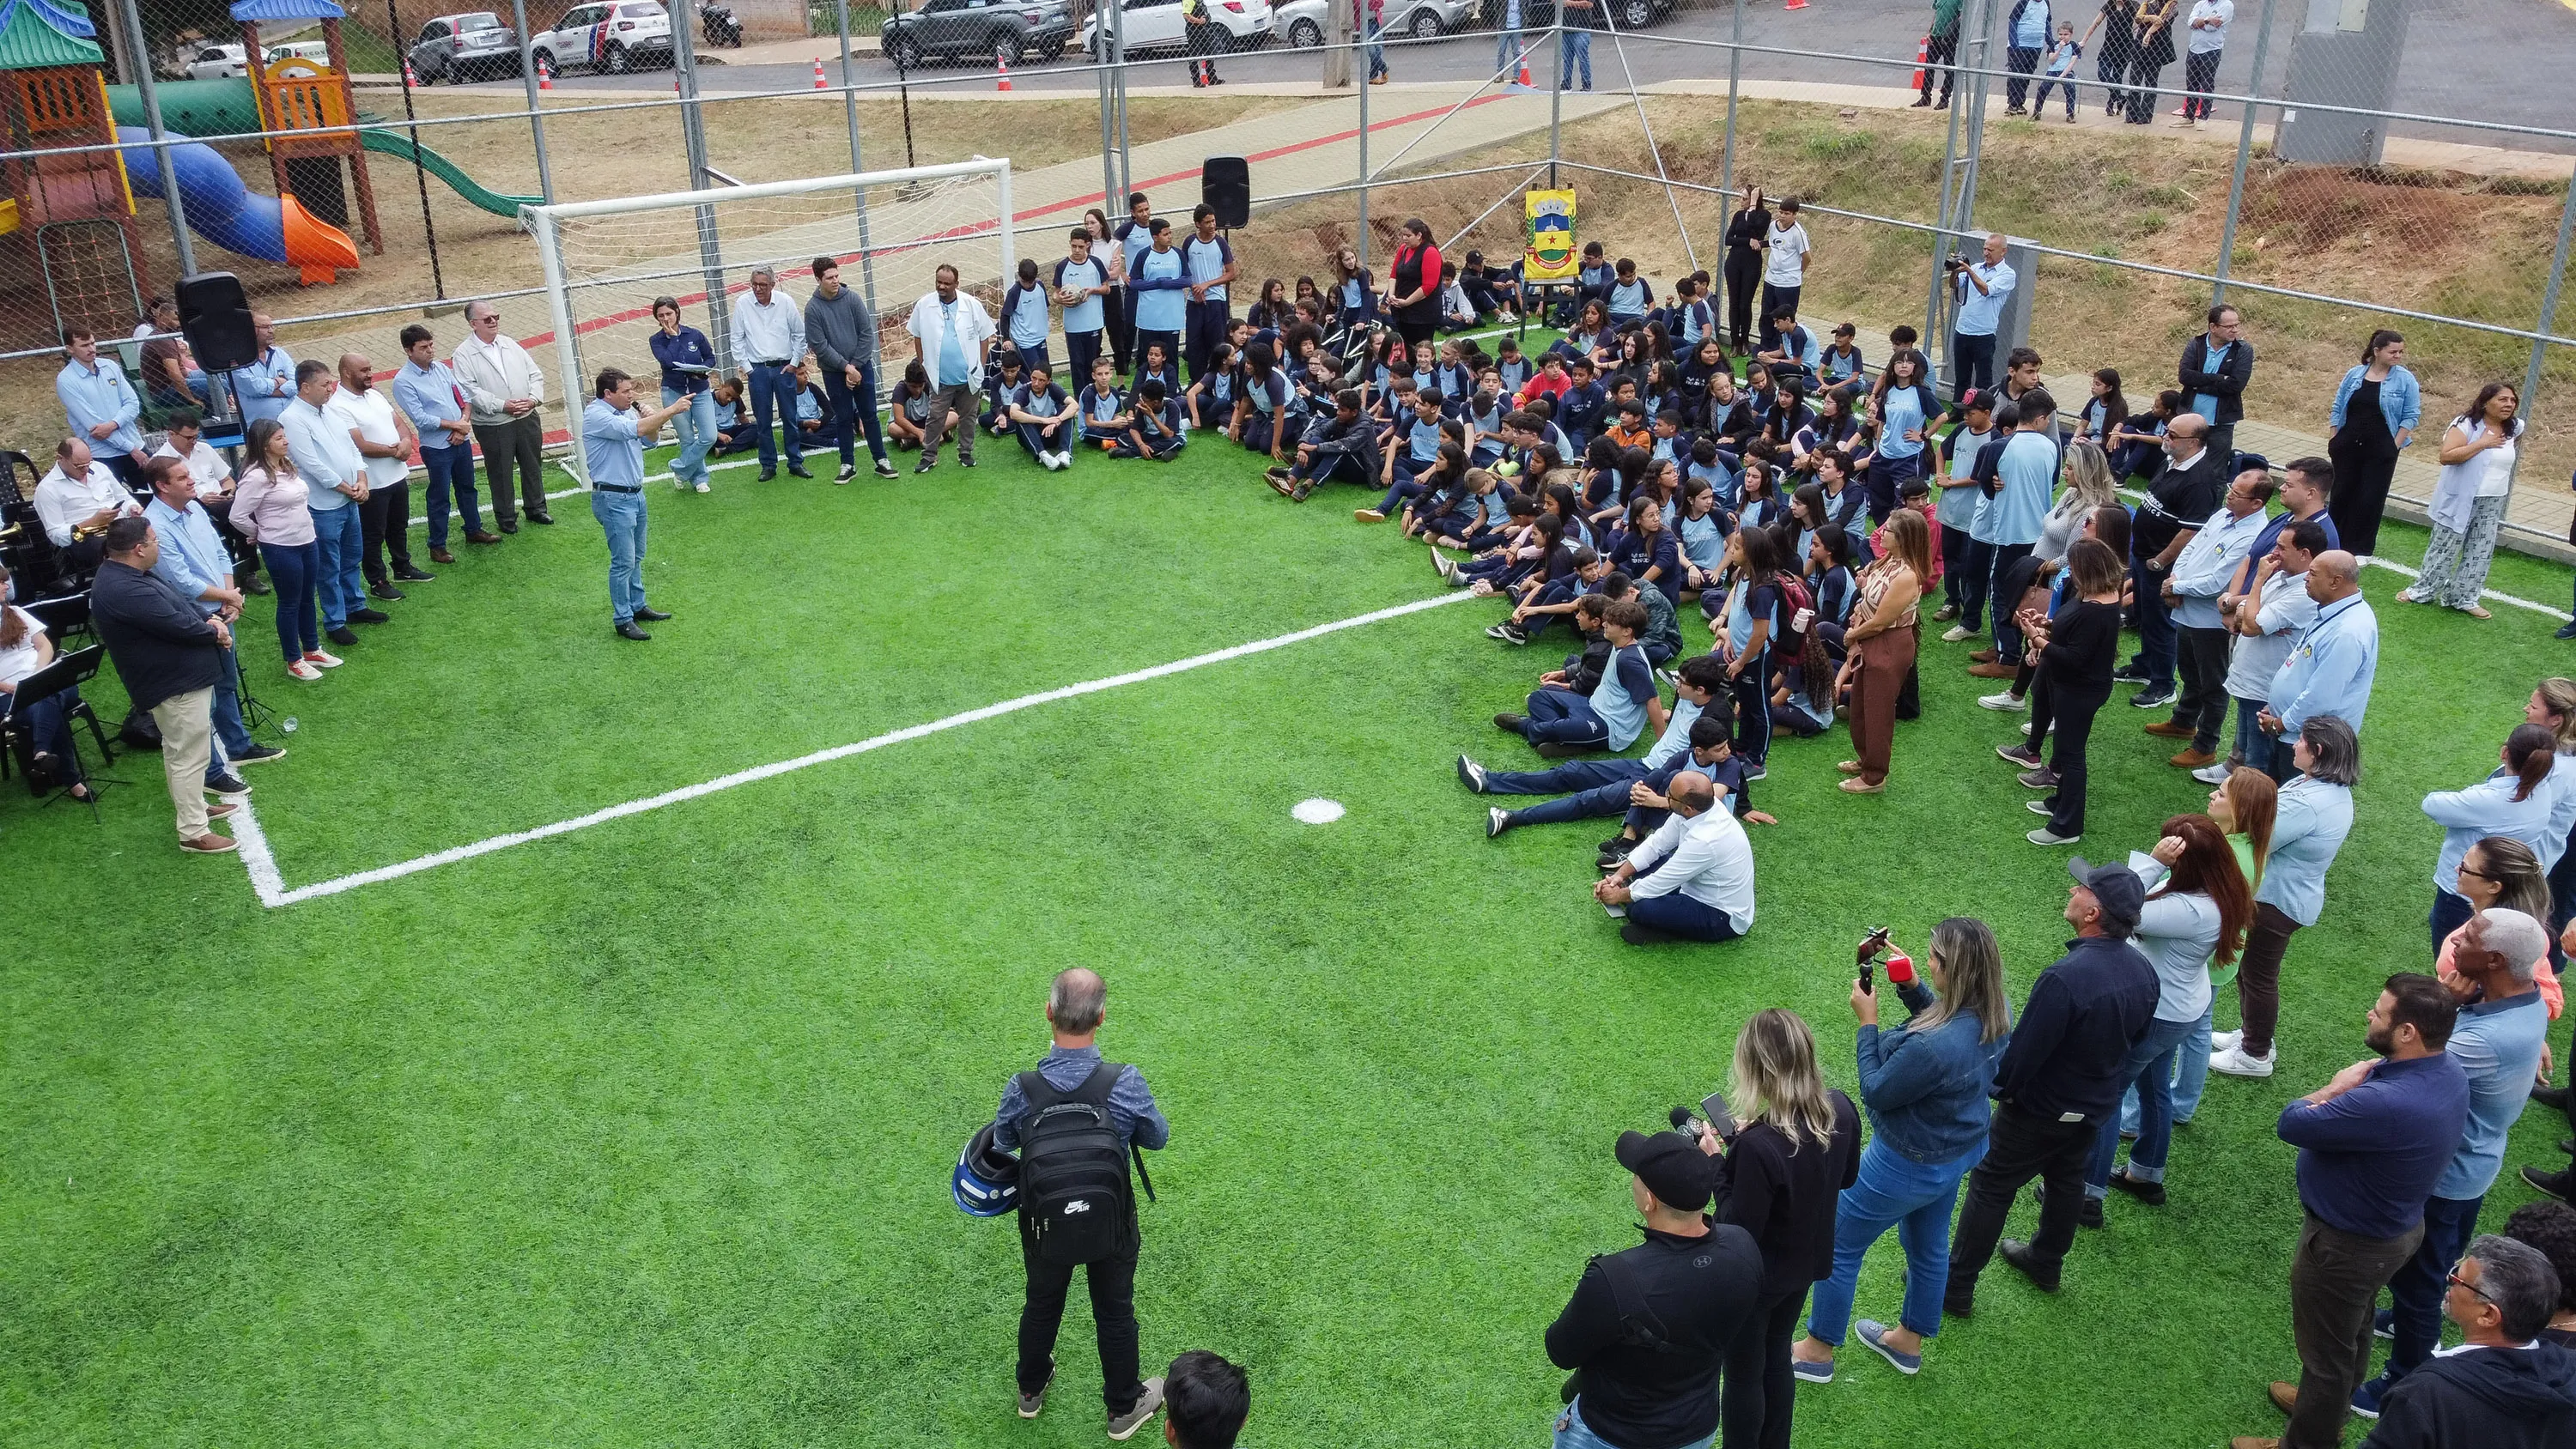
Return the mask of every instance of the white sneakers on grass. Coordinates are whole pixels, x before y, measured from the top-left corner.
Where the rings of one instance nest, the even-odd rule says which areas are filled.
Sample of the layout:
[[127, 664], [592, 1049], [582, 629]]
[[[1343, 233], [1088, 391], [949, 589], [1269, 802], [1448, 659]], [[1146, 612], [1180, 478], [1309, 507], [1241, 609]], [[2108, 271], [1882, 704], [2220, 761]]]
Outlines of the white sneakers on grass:
[[1940, 636], [1944, 642], [1961, 642], [1976, 636], [1977, 631], [1971, 630], [1962, 625], [1954, 624]]
[[2208, 1069], [2219, 1074], [2251, 1078], [2267, 1078], [2275, 1072], [2277, 1052], [2260, 1057], [2249, 1056], [2242, 1049], [2242, 1031], [2214, 1032], [2211, 1037], [2213, 1049]]
[[1979, 697], [1977, 703], [1983, 708], [1996, 711], [2009, 712], [2021, 711], [2027, 708], [2026, 700], [2007, 691]]

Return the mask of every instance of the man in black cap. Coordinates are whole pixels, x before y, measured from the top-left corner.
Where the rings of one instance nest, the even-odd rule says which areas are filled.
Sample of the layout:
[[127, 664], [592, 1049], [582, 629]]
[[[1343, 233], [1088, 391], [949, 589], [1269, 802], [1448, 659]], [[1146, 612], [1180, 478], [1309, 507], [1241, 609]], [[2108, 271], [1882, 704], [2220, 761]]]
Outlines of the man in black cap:
[[2121, 1070], [2151, 1022], [2160, 987], [2151, 963], [2129, 942], [2145, 902], [2138, 874], [2122, 865], [2091, 866], [2078, 856], [2068, 864], [2075, 881], [2063, 916], [2077, 931], [2065, 954], [2034, 982], [1990, 1091], [1997, 1100], [1987, 1154], [1971, 1175], [1966, 1202], [1954, 1232], [1944, 1310], [1958, 1317], [1971, 1313], [1976, 1280], [1995, 1249], [2013, 1198], [2034, 1176], [2046, 1182], [2039, 1227], [2031, 1242], [2003, 1241], [2002, 1257], [2045, 1291], [2054, 1293], [2086, 1199], [2083, 1182], [2100, 1124], [2118, 1105], [2126, 1085]]
[[1669, 1131], [1649, 1135], [1629, 1130], [1618, 1139], [1616, 1159], [1632, 1173], [1632, 1200], [1645, 1219], [1642, 1245], [1590, 1260], [1569, 1303], [1545, 1335], [1551, 1362], [1575, 1372], [1574, 1392], [1556, 1424], [1557, 1449], [1663, 1449], [1698, 1449], [1711, 1443], [1719, 1423], [1718, 1379], [1725, 1350], [1757, 1299], [1763, 1272], [1759, 1247], [1742, 1227], [1713, 1223], [1705, 1214], [1717, 1181], [1717, 1164], [1689, 1136]]

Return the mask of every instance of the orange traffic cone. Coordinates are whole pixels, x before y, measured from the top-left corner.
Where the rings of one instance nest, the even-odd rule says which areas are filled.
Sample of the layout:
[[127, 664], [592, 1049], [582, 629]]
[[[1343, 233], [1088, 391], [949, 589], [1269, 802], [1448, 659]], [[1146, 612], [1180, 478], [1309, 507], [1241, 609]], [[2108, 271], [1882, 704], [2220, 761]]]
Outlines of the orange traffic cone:
[[1007, 93], [1013, 90], [1007, 63], [997, 52], [996, 63], [997, 92]]
[[402, 77], [404, 86], [408, 89], [417, 87], [418, 82], [410, 62], [406, 56], [403, 63]]
[[1789, 0], [1784, 7], [1785, 10], [1794, 11], [1808, 8], [1808, 0]]
[[537, 59], [537, 71], [540, 91], [551, 91], [554, 71], [550, 61], [541, 54]]
[[1912, 86], [1919, 92], [1925, 92], [1927, 88], [1928, 36], [1919, 41], [1915, 68], [1912, 74]]
[[829, 89], [822, 60], [818, 55], [814, 61], [814, 81], [813, 88], [817, 90]]
[[1515, 84], [1522, 88], [1527, 89], [1532, 87], [1532, 79], [1525, 55], [1520, 60]]

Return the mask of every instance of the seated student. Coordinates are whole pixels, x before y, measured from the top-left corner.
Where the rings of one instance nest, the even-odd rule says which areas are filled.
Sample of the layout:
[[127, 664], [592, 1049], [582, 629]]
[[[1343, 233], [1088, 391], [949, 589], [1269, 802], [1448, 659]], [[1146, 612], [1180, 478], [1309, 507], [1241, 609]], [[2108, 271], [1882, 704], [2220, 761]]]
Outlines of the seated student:
[[1858, 591], [1853, 566], [1853, 538], [1848, 532], [1830, 530], [1813, 535], [1804, 560], [1805, 575], [1815, 615], [1812, 627], [1826, 646], [1828, 658], [1838, 663], [1844, 656], [1842, 634]]
[[741, 383], [737, 379], [728, 378], [716, 381], [711, 390], [716, 416], [716, 440], [709, 450], [710, 458], [757, 447], [756, 431], [744, 408]]
[[1447, 488], [1420, 513], [1419, 533], [1435, 547], [1470, 548], [1503, 527], [1508, 519], [1508, 498], [1495, 474], [1482, 467], [1469, 467], [1456, 487]]
[[1563, 542], [1564, 522], [1540, 500], [1517, 494], [1510, 505], [1511, 523], [1501, 543], [1481, 551], [1462, 564], [1434, 556], [1435, 567], [1452, 586], [1466, 586], [1474, 597], [1518, 597], [1517, 593], [1507, 593], [1506, 585], [1547, 566], [1547, 561], [1561, 554], [1570, 561], [1572, 552]]
[[1732, 365], [1719, 338], [1712, 334], [1701, 337], [1692, 344], [1679, 365], [1678, 372], [1683, 391], [1692, 397], [1696, 408], [1698, 398], [1707, 392], [1711, 379], [1721, 373], [1732, 374]]
[[1848, 401], [1838, 389], [1826, 389], [1817, 397], [1807, 422], [1788, 438], [1792, 472], [1812, 479], [1817, 465], [1817, 454], [1827, 450], [1844, 450], [1857, 432], [1858, 424], [1851, 414]]
[[1722, 663], [1705, 654], [1683, 662], [1678, 672], [1677, 697], [1661, 735], [1644, 756], [1569, 761], [1540, 771], [1489, 770], [1463, 753], [1454, 765], [1461, 781], [1475, 794], [1566, 797], [1518, 811], [1488, 809], [1488, 837], [1522, 826], [1626, 815], [1641, 781], [1658, 795], [1674, 772], [1715, 764], [1732, 728]]
[[1459, 283], [1456, 264], [1444, 262], [1441, 269], [1441, 284], [1437, 292], [1440, 331], [1453, 334], [1473, 329], [1478, 323], [1476, 309]]
[[1458, 418], [1465, 428], [1471, 461], [1481, 467], [1489, 467], [1503, 459], [1507, 445], [1503, 432], [1504, 419], [1507, 414], [1505, 398], [1495, 370], [1488, 368], [1478, 375], [1472, 390], [1459, 405]]
[[814, 367], [810, 353], [790, 370], [798, 390], [794, 413], [804, 451], [836, 448], [838, 443], [837, 416], [822, 388], [813, 379]]
[[1522, 352], [1518, 342], [1508, 335], [1497, 341], [1494, 366], [1502, 389], [1506, 396], [1517, 398], [1521, 390], [1535, 373], [1532, 363]]
[[1770, 405], [1761, 416], [1761, 436], [1777, 446], [1784, 462], [1794, 455], [1790, 443], [1800, 430], [1809, 427], [1815, 415], [1806, 398], [1806, 387], [1796, 371], [1784, 368], [1776, 373]]
[[1683, 564], [1676, 536], [1664, 525], [1661, 501], [1650, 494], [1631, 498], [1625, 513], [1625, 526], [1611, 535], [1607, 551], [1614, 565], [1641, 586], [1661, 595], [1664, 603], [1677, 606], [1684, 579]]
[[1434, 446], [1434, 456], [1428, 464], [1414, 463], [1382, 471], [1382, 479], [1393, 479], [1376, 508], [1355, 510], [1355, 520], [1373, 523], [1401, 512], [1406, 518], [1405, 536], [1410, 537], [1414, 531], [1413, 517], [1417, 501], [1426, 499], [1445, 485], [1462, 482], [1469, 467], [1465, 452], [1458, 443], [1445, 437]]
[[1609, 561], [1589, 546], [1575, 546], [1570, 549], [1571, 571], [1559, 577], [1543, 578], [1518, 602], [1508, 619], [1485, 629], [1486, 637], [1517, 646], [1532, 642], [1559, 618], [1567, 618], [1589, 637], [1595, 631], [1576, 619], [1585, 599], [1595, 600], [1595, 612], [1609, 600], [1597, 587], [1613, 572]]
[[1114, 458], [1149, 458], [1166, 463], [1178, 456], [1186, 444], [1182, 409], [1177, 399], [1171, 397], [1160, 378], [1148, 377], [1137, 387], [1126, 436], [1110, 451]]
[[1743, 825], [1777, 825], [1777, 818], [1751, 807], [1750, 782], [1755, 777], [1724, 735], [1732, 728], [1731, 703], [1721, 693], [1718, 706], [1700, 717], [1714, 727], [1704, 733], [1694, 724], [1687, 765], [1680, 761], [1631, 787], [1620, 833], [1603, 842], [1595, 866], [1605, 872], [1614, 870], [1635, 847], [1661, 827], [1671, 814], [1670, 782], [1685, 770], [1709, 776], [1723, 806]]
[[1497, 487], [1494, 497], [1502, 499], [1503, 518], [1499, 524], [1484, 524], [1464, 538], [1440, 536], [1430, 537], [1431, 559], [1436, 572], [1453, 587], [1468, 587], [1480, 581], [1481, 575], [1468, 572], [1468, 566], [1449, 559], [1437, 551], [1445, 546], [1471, 550], [1471, 563], [1506, 556], [1532, 539], [1540, 511], [1536, 498]]
[[[1666, 716], [1649, 661], [1637, 638], [1647, 622], [1645, 606], [1631, 598], [1598, 608], [1599, 627], [1609, 647], [1609, 658], [1589, 692], [1569, 688], [1578, 681], [1571, 671], [1551, 672], [1528, 698], [1523, 715], [1499, 714], [1494, 719], [1498, 727], [1524, 736], [1544, 757], [1559, 758], [1595, 750], [1624, 751], [1648, 726], [1660, 732]], [[1578, 608], [1578, 620], [1588, 612]]]
[[1734, 940], [1748, 933], [1755, 919], [1753, 856], [1742, 825], [1724, 808], [1711, 781], [1693, 770], [1676, 773], [1667, 793], [1672, 814], [1593, 889], [1596, 900], [1626, 918], [1621, 939], [1638, 946], [1685, 939], [1709, 942]]
[[1284, 371], [1276, 366], [1271, 348], [1257, 341], [1244, 348], [1235, 415], [1229, 433], [1251, 451], [1268, 454], [1274, 464], [1281, 462], [1302, 433], [1305, 420], [1303, 408]]
[[1385, 450], [1380, 481], [1390, 485], [1389, 499], [1399, 498], [1394, 488], [1403, 487], [1402, 499], [1412, 497], [1421, 490], [1411, 486], [1415, 475], [1439, 461], [1443, 442], [1464, 443], [1464, 429], [1444, 416], [1438, 392], [1413, 389], [1406, 396], [1408, 411], [1400, 423], [1391, 425], [1379, 442]]
[[890, 442], [895, 448], [909, 450], [918, 449], [924, 440], [932, 397], [929, 376], [923, 364], [917, 359], [907, 364], [903, 375], [889, 397], [887, 423]]
[[1682, 462], [1681, 449], [1688, 445], [1682, 434], [1683, 417], [1678, 409], [1668, 407], [1656, 413], [1650, 425], [1649, 457], [1658, 464]]
[[1684, 481], [1697, 480], [1710, 488], [1720, 509], [1731, 515], [1737, 503], [1738, 475], [1715, 437], [1702, 435], [1691, 441], [1688, 460], [1681, 471]]
[[1161, 383], [1164, 397], [1178, 411], [1182, 392], [1177, 359], [1169, 356], [1160, 340], [1146, 344], [1130, 380], [1130, 399], [1141, 395], [1142, 384], [1150, 379]]
[[1654, 438], [1644, 402], [1632, 396], [1618, 402], [1615, 416], [1603, 433], [1602, 437], [1622, 452], [1632, 448], [1650, 452]]
[[1191, 426], [1195, 429], [1214, 427], [1231, 432], [1236, 412], [1238, 375], [1237, 352], [1232, 343], [1220, 342], [1212, 348], [1208, 365], [1182, 394]]
[[1022, 447], [1050, 471], [1066, 468], [1070, 464], [1076, 429], [1076, 416], [1063, 390], [1053, 383], [1051, 366], [1041, 360], [1030, 365], [1028, 381], [1014, 392], [1008, 406], [1008, 419]]
[[[1924, 520], [1932, 551], [1931, 559], [1932, 577], [1923, 582], [1923, 590], [1928, 596], [1932, 586], [1944, 581], [1945, 568], [1941, 553], [1942, 529], [1929, 480], [1918, 475], [1907, 479], [1900, 489], [1900, 508], [1919, 514]], [[1883, 558], [1887, 553], [1886, 525], [1882, 525], [1869, 539], [1872, 556]]]
[[1736, 526], [1735, 518], [1723, 507], [1715, 489], [1703, 478], [1689, 475], [1681, 483], [1673, 530], [1682, 558], [1681, 592], [1684, 598], [1703, 589], [1713, 587], [1723, 566], [1726, 539]]
[[1674, 284], [1674, 304], [1670, 312], [1668, 329], [1686, 356], [1696, 356], [1704, 343], [1715, 339], [1718, 330], [1715, 310], [1703, 282], [1695, 276], [1681, 279]]
[[1436, 517], [1455, 511], [1468, 496], [1467, 474], [1474, 471], [1464, 449], [1454, 442], [1443, 442], [1440, 456], [1430, 468], [1417, 474], [1413, 483], [1422, 491], [1404, 503], [1402, 510], [1402, 535], [1407, 538], [1415, 537]]
[[1825, 349], [1818, 362], [1820, 380], [1829, 386], [1864, 380], [1866, 376], [1864, 360], [1856, 344], [1856, 328], [1852, 323], [1844, 322], [1833, 327], [1831, 344]]
[[1627, 257], [1616, 262], [1614, 278], [1603, 297], [1608, 318], [1614, 327], [1624, 327], [1631, 323], [1643, 324], [1651, 307], [1653, 292], [1650, 284], [1640, 277], [1636, 263]]
[[977, 425], [985, 432], [995, 436], [1009, 436], [1013, 427], [1008, 415], [1011, 398], [1026, 381], [1026, 370], [1017, 351], [1008, 347], [999, 349], [995, 364], [987, 369], [982, 388], [983, 399]]
[[[1596, 379], [1594, 364], [1588, 359], [1578, 357], [1564, 363], [1566, 385], [1554, 399], [1554, 421], [1564, 434], [1570, 457], [1586, 448], [1602, 427], [1608, 409], [1608, 392]], [[1525, 388], [1523, 405], [1526, 409], [1532, 400]]]
[[1776, 336], [1773, 344], [1757, 353], [1760, 359], [1771, 366], [1775, 379], [1781, 376], [1784, 370], [1792, 371], [1804, 381], [1811, 383], [1815, 380], [1821, 360], [1821, 353], [1815, 338], [1808, 330], [1797, 324], [1793, 310], [1784, 308], [1776, 311], [1769, 320]]
[[1441, 396], [1446, 410], [1455, 418], [1465, 400], [1474, 391], [1476, 367], [1482, 356], [1471, 341], [1452, 339], [1440, 345], [1439, 358], [1433, 370], [1432, 385]]
[[1610, 601], [1633, 597], [1646, 608], [1648, 620], [1638, 639], [1651, 664], [1661, 670], [1680, 653], [1683, 643], [1676, 608], [1660, 588], [1638, 585], [1628, 573], [1615, 570], [1602, 580], [1600, 591]]
[[1261, 284], [1257, 299], [1248, 311], [1244, 320], [1255, 332], [1283, 333], [1297, 319], [1287, 285], [1281, 278], [1269, 278]]
[[1297, 445], [1297, 461], [1293, 467], [1272, 466], [1264, 476], [1275, 491], [1298, 502], [1305, 501], [1316, 484], [1333, 480], [1370, 485], [1380, 474], [1375, 427], [1361, 412], [1361, 395], [1356, 389], [1345, 389], [1335, 395], [1334, 414]]
[[2110, 434], [2106, 451], [2114, 483], [2158, 471], [2162, 464], [2162, 439], [2168, 425], [2185, 409], [2185, 398], [2179, 390], [2170, 389], [2159, 392], [2146, 414], [2133, 414]]
[[1078, 398], [1083, 442], [1111, 451], [1121, 441], [1131, 421], [1127, 408], [1125, 395], [1116, 387], [1114, 363], [1105, 356], [1094, 359], [1091, 383], [1084, 388]]
[[1471, 249], [1465, 253], [1463, 266], [1458, 269], [1457, 282], [1466, 300], [1477, 315], [1497, 315], [1504, 323], [1516, 320], [1515, 289], [1509, 279], [1499, 277], [1486, 263], [1481, 251]]

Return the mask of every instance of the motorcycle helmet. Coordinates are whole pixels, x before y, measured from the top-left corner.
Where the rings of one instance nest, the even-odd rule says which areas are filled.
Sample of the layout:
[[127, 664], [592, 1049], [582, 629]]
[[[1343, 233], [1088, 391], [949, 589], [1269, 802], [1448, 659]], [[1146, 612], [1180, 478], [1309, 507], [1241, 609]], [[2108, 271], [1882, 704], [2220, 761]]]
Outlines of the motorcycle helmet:
[[961, 1151], [952, 1179], [952, 1195], [959, 1209], [972, 1217], [987, 1218], [1002, 1216], [1016, 1210], [1018, 1203], [1018, 1158], [996, 1147], [993, 1126], [988, 1123], [975, 1133]]

